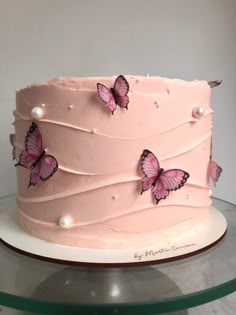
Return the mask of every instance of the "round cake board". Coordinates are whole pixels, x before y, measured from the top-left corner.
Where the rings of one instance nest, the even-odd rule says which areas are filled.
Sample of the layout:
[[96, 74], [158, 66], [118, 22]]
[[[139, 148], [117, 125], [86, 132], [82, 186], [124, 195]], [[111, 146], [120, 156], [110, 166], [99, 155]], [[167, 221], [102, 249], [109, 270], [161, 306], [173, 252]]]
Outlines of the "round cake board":
[[15, 207], [0, 214], [0, 238], [3, 243], [13, 249], [23, 254], [36, 258], [59, 263], [68, 264], [100, 266], [109, 266], [113, 267], [138, 265], [148, 265], [172, 261], [176, 260], [197, 254], [211, 247], [220, 241], [225, 235], [227, 228], [227, 223], [225, 217], [216, 208], [210, 207], [209, 212], [209, 218], [207, 226], [193, 237], [190, 237], [180, 242], [169, 242], [168, 246], [161, 247], [157, 244], [145, 248], [125, 249], [98, 249], [82, 248], [63, 245], [53, 243], [39, 239], [25, 232], [19, 225], [17, 219], [17, 215]]

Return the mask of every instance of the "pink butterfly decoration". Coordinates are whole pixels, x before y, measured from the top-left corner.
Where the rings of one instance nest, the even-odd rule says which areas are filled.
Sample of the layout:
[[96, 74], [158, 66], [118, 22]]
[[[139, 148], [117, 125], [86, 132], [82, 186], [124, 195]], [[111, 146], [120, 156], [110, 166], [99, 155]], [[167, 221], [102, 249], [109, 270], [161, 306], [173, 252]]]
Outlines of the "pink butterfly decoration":
[[113, 88], [109, 88], [104, 85], [100, 83], [97, 83], [97, 88], [98, 94], [100, 98], [105, 104], [106, 108], [112, 112], [113, 115], [117, 105], [124, 108], [128, 109], [129, 98], [127, 95], [129, 91], [129, 86], [128, 82], [125, 78], [125, 77], [121, 75], [116, 78]]
[[21, 166], [25, 168], [30, 169], [30, 181], [28, 187], [37, 185], [41, 181], [45, 181], [54, 175], [58, 168], [58, 163], [56, 159], [52, 156], [46, 154], [46, 150], [43, 147], [42, 142], [42, 138], [41, 134], [37, 125], [33, 122], [25, 138], [25, 150], [22, 151], [19, 158], [19, 162], [14, 166]]
[[208, 85], [212, 88], [219, 86], [222, 82], [222, 80], [220, 81], [221, 80], [217, 80], [215, 81], [208, 81]]
[[165, 171], [161, 168], [158, 160], [152, 152], [148, 150], [144, 150], [141, 156], [140, 162], [140, 166], [144, 176], [142, 180], [142, 188], [141, 195], [145, 191], [151, 189], [157, 205], [161, 199], [166, 199], [170, 191], [178, 190], [184, 185], [189, 177], [188, 173], [182, 170], [178, 169], [172, 169]]
[[212, 159], [212, 137], [211, 140], [210, 157], [208, 168], [207, 172], [208, 182], [210, 182], [210, 178], [211, 179], [214, 185], [215, 186], [216, 186], [216, 182], [218, 181], [220, 176], [222, 172], [222, 168], [213, 160]]
[[12, 150], [12, 155], [14, 161], [16, 158], [16, 149], [15, 145], [16, 141], [15, 138], [15, 134], [11, 134], [9, 135], [11, 146], [12, 144], [13, 149]]
[[211, 179], [214, 185], [215, 186], [216, 186], [216, 182], [218, 181], [220, 176], [222, 172], [222, 169], [214, 160], [210, 159], [208, 166], [208, 181], [210, 181], [210, 179]]

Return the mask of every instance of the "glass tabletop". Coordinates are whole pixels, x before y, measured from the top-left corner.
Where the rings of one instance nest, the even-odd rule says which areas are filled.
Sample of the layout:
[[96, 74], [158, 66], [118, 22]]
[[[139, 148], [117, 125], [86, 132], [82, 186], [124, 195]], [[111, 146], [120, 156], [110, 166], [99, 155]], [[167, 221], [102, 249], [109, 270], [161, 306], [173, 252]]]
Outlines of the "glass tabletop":
[[[209, 302], [236, 291], [236, 256], [235, 252], [236, 232], [236, 206], [217, 199], [213, 199], [213, 205], [225, 215], [228, 223], [228, 230], [224, 239], [212, 248], [200, 254], [174, 262], [149, 266], [118, 268], [100, 268], [69, 266], [39, 260], [22, 255], [0, 244], [0, 305], [40, 314], [69, 315], [77, 314], [90, 315], [109, 315], [114, 314], [123, 315], [139, 315], [159, 314], [188, 308]], [[12, 207], [15, 202], [15, 196], [11, 196], [0, 199], [0, 212]]]

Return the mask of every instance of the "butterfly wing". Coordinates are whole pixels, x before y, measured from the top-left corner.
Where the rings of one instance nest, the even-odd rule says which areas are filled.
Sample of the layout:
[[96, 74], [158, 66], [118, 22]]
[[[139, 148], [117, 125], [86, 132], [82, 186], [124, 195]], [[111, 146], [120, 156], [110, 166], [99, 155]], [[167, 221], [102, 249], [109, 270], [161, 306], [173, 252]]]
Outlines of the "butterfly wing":
[[121, 107], [128, 109], [129, 97], [127, 96], [119, 96], [117, 95], [115, 96], [117, 104]]
[[10, 134], [9, 136], [10, 142], [13, 147], [15, 146], [15, 134]]
[[222, 80], [220, 81], [221, 80], [216, 80], [214, 81], [208, 81], [208, 85], [212, 88], [219, 86], [222, 82]]
[[126, 80], [124, 76], [121, 75], [117, 77], [114, 84], [114, 92], [116, 103], [121, 107], [128, 109], [129, 98], [127, 95], [129, 91], [129, 84], [127, 80]]
[[155, 184], [152, 188], [152, 192], [154, 197], [156, 201], [156, 204], [158, 204], [161, 199], [166, 199], [166, 198], [169, 194], [169, 190], [167, 190], [164, 186], [162, 182], [159, 178]]
[[33, 122], [30, 128], [27, 133], [26, 137], [25, 138], [25, 150], [22, 151], [19, 158], [19, 162], [15, 165], [17, 166], [18, 165], [22, 166], [26, 168], [31, 168], [38, 158], [43, 151], [42, 144], [42, 138], [41, 134], [37, 125]]
[[169, 194], [170, 191], [178, 190], [179, 189], [184, 186], [184, 185], [189, 177], [188, 173], [182, 170], [178, 169], [170, 169], [172, 170], [163, 171], [162, 173], [156, 182], [156, 183], [152, 189], [152, 191], [157, 203], [162, 199], [166, 199], [166, 198]]
[[142, 180], [142, 189], [141, 194], [145, 191], [151, 188], [155, 181], [159, 172], [160, 168], [159, 162], [155, 155], [150, 151], [148, 150], [144, 150], [141, 156], [140, 162], [140, 166], [144, 176]]
[[30, 154], [25, 150], [23, 150], [20, 154], [19, 158], [19, 162], [16, 164], [15, 165], [15, 166], [19, 166], [18, 165], [28, 169], [30, 169], [33, 165], [37, 159], [36, 157]]
[[12, 144], [13, 149], [12, 150], [12, 155], [14, 161], [16, 158], [16, 149], [15, 145], [16, 141], [15, 138], [15, 134], [11, 134], [9, 135], [11, 146]]
[[32, 155], [39, 157], [43, 150], [42, 143], [42, 138], [41, 134], [37, 125], [33, 122], [28, 132], [27, 133], [25, 140], [25, 147], [27, 152]]
[[49, 155], [44, 155], [31, 170], [30, 178], [30, 182], [28, 187], [30, 186], [34, 186], [40, 182], [41, 181], [45, 181], [52, 177], [57, 170], [58, 168], [58, 163], [56, 159], [53, 156]]
[[108, 88], [104, 85], [100, 83], [97, 83], [97, 88], [98, 94], [102, 102], [103, 101], [105, 104], [107, 109], [111, 111], [113, 115], [115, 108], [116, 110], [116, 104], [115, 99], [112, 93], [111, 89]]
[[216, 182], [218, 181], [220, 176], [222, 172], [222, 168], [214, 161], [211, 158], [208, 165], [208, 180], [209, 182], [210, 178], [212, 179], [214, 186], [216, 186]]
[[40, 176], [39, 178], [41, 167], [41, 160], [39, 160], [35, 166], [36, 167], [31, 168], [30, 175], [30, 181], [28, 187], [29, 188], [30, 186], [34, 186], [40, 182]]
[[39, 176], [42, 181], [46, 181], [47, 180], [54, 175], [58, 168], [58, 163], [56, 159], [51, 155], [44, 155], [41, 160], [41, 165], [40, 172]]

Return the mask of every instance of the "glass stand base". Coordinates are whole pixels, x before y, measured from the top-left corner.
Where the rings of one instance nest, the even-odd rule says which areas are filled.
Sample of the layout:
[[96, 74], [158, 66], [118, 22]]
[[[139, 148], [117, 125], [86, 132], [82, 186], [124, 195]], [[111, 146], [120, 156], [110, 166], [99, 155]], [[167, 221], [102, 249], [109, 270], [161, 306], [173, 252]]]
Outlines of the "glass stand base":
[[0, 238], [2, 242], [15, 250], [20, 252], [26, 255], [45, 260], [59, 263], [68, 264], [89, 265], [105, 267], [110, 266], [114, 267], [134, 265], [147, 265], [161, 263], [181, 259], [201, 252], [211, 247], [220, 241], [226, 233], [227, 227], [227, 223], [225, 217], [215, 208], [211, 207], [209, 210], [209, 218], [207, 226], [201, 231], [195, 235], [179, 242], [168, 242], [168, 245], [163, 246], [158, 243], [151, 247], [136, 249], [94, 249], [74, 247], [51, 243], [34, 237], [22, 230], [17, 221], [16, 209], [12, 207], [0, 214]]

